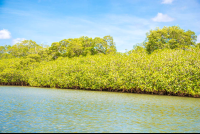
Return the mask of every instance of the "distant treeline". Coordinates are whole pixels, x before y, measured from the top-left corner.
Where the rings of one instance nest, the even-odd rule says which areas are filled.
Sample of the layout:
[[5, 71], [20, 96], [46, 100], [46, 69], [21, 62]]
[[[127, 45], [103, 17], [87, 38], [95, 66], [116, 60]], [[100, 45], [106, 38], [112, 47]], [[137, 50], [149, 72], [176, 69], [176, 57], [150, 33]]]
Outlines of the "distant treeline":
[[52, 43], [51, 47], [43, 47], [30, 40], [26, 40], [12, 46], [3, 46], [0, 51], [1, 55], [0, 64], [0, 85], [26, 85], [40, 87], [72, 88], [77, 89], [85, 89], [105, 91], [112, 91], [140, 93], [187, 96], [200, 97], [200, 45], [195, 43], [197, 39], [193, 31], [183, 31], [179, 27], [173, 26], [175, 27], [165, 27], [162, 29], [157, 29], [147, 34], [147, 40], [141, 44], [144, 46], [138, 46], [129, 52], [123, 53], [116, 52], [115, 44], [111, 36], [106, 36], [103, 38], [93, 38], [84, 37], [72, 39], [65, 39], [59, 42]]
[[73, 38], [66, 39], [60, 40], [62, 41], [52, 43], [50, 47], [47, 46], [45, 47], [36, 43], [35, 41], [29, 40], [25, 40], [12, 46], [8, 45], [2, 46], [0, 46], [0, 58], [4, 59], [13, 58], [21, 58], [23, 57], [32, 58], [38, 61], [39, 60], [54, 60], [58, 58], [59, 57], [70, 57], [68, 58], [83, 56], [100, 54], [101, 53], [103, 54], [116, 53], [116, 47], [112, 37], [110, 36], [104, 36], [103, 38], [97, 37], [93, 39], [86, 36], [81, 36], [83, 37], [71, 39]]

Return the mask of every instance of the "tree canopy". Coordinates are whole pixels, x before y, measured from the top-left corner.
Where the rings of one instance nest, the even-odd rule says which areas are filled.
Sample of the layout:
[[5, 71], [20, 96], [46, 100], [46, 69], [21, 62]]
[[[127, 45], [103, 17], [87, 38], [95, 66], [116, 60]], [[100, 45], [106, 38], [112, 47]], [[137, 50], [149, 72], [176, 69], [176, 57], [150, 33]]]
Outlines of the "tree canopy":
[[25, 40], [19, 43], [17, 43], [12, 46], [8, 45], [2, 46], [0, 46], [0, 58], [19, 58], [23, 57], [35, 59], [36, 61], [40, 61], [41, 59], [45, 60], [56, 59], [59, 57], [70, 57], [68, 58], [83, 56], [101, 54], [99, 53], [105, 54], [116, 53], [116, 47], [112, 37], [110, 35], [106, 36], [102, 37], [104, 38], [96, 37], [93, 39], [86, 36], [83, 36], [79, 38], [74, 38], [64, 39], [58, 42], [53, 42], [50, 47], [43, 47], [43, 45], [38, 45], [35, 41], [29, 40]]
[[168, 48], [173, 49], [180, 48], [185, 49], [189, 46], [197, 44], [195, 43], [197, 38], [197, 37], [194, 32], [190, 30], [186, 31], [182, 29], [178, 26], [171, 26], [167, 27], [165, 26], [164, 28], [160, 29], [161, 28], [157, 28], [154, 30], [150, 30], [150, 32], [145, 35], [147, 35], [145, 45], [145, 47], [148, 53], [152, 53], [154, 50], [159, 49]]
[[112, 37], [108, 35], [103, 37], [104, 38], [96, 37], [93, 39], [86, 36], [83, 36], [79, 38], [77, 38], [71, 39], [73, 38], [66, 39], [60, 40], [62, 41], [52, 43], [51, 47], [49, 49], [49, 54], [51, 54], [53, 59], [55, 59], [59, 57], [59, 56], [68, 57], [77, 57], [81, 55], [83, 56], [90, 55], [94, 55], [100, 53], [107, 54], [112, 53], [116, 53], [116, 47]]

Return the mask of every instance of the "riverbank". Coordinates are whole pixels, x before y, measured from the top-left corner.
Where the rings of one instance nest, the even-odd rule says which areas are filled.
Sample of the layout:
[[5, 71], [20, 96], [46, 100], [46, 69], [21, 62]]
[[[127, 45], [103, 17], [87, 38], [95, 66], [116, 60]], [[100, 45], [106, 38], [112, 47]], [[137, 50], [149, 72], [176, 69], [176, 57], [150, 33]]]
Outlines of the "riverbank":
[[[100, 89], [90, 89], [92, 88], [85, 89], [78, 87], [70, 87], [66, 88], [54, 87], [56, 88], [65, 89], [69, 89], [84, 90], [99, 91], [117, 92], [125, 93], [129, 93], [144, 94], [160, 95], [176, 96], [185, 97], [189, 97], [200, 98], [200, 95], [193, 95], [181, 92], [173, 93], [175, 92], [168, 92], [164, 90], [158, 91], [146, 91], [139, 88], [133, 88], [129, 90], [123, 89], [114, 89], [110, 88]], [[25, 82], [20, 82], [22, 83], [1, 83], [0, 86], [22, 86], [37, 87], [35, 86], [29, 86], [31, 85]], [[39, 87], [46, 88], [52, 88], [49, 86], [44, 86], [46, 87], [41, 86]]]

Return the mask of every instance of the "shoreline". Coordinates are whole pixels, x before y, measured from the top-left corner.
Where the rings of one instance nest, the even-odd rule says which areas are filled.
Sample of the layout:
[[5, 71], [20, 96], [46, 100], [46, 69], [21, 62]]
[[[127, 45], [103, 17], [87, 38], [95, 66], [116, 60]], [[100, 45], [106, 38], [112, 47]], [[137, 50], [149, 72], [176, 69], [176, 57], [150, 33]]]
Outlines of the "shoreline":
[[200, 95], [196, 94], [198, 95], [193, 95], [185, 93], [183, 93], [179, 91], [177, 93], [173, 92], [168, 92], [164, 90], [162, 91], [146, 91], [139, 88], [133, 88], [128, 90], [124, 89], [113, 89], [109, 88], [103, 89], [90, 89], [92, 88], [84, 89], [77, 86], [75, 87], [71, 87], [63, 88], [56, 86], [57, 87], [43, 86], [30, 86], [30, 84], [25, 82], [19, 82], [17, 83], [0, 83], [0, 86], [21, 86], [36, 87], [47, 88], [51, 88], [68, 89], [84, 90], [95, 91], [103, 91], [112, 92], [127, 93], [144, 94], [160, 95], [171, 96], [189, 97], [196, 98], [200, 98]]

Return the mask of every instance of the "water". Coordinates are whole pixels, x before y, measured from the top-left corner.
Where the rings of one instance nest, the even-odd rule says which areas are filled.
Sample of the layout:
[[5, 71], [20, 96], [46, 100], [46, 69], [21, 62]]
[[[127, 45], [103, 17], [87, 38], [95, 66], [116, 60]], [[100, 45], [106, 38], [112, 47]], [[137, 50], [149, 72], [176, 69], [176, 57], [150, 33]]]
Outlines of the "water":
[[44, 88], [26, 87], [4, 86], [0, 86], [0, 132], [75, 132], [148, 132], [200, 132], [200, 99], [198, 98], [177, 97], [171, 96], [146, 95], [125, 93], [104, 92], [96, 91], [73, 90], [63, 89], [54, 89]]

